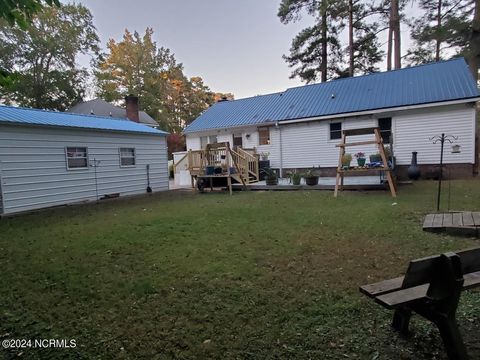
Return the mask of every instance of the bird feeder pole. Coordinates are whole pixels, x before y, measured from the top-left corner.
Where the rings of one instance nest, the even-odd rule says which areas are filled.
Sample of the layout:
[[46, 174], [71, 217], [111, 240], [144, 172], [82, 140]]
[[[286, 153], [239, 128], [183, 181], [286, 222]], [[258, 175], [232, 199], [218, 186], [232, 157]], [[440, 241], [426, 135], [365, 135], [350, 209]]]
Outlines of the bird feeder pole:
[[444, 145], [445, 141], [447, 141], [452, 144], [454, 140], [458, 140], [458, 137], [456, 137], [452, 135], [446, 135], [442, 132], [441, 136], [437, 135], [430, 138], [429, 140], [434, 142], [432, 143], [435, 144], [439, 142], [440, 142], [441, 146], [440, 161], [440, 167], [438, 184], [437, 199], [437, 213], [440, 209], [441, 189], [443, 173], [443, 159]]

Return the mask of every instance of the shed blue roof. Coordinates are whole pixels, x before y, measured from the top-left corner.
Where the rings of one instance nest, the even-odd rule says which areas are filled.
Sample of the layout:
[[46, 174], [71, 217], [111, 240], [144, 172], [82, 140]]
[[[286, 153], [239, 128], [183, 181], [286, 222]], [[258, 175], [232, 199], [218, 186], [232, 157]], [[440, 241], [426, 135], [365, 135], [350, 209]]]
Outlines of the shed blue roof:
[[398, 107], [473, 98], [479, 97], [479, 93], [475, 82], [464, 59], [457, 58], [451, 60], [412, 67], [391, 71], [335, 80], [323, 83], [291, 88], [283, 92], [230, 101], [218, 102], [202, 114], [185, 129], [184, 133], [250, 125], [257, 125], [272, 122], [351, 113], [355, 112]]
[[91, 129], [109, 131], [116, 131], [132, 133], [139, 133], [157, 135], [166, 135], [168, 133], [148, 126], [124, 119], [119, 119], [108, 117], [103, 117], [91, 115], [84, 115], [62, 112], [48, 111], [44, 110], [7, 106], [0, 106], [0, 123], [9, 123], [17, 125], [28, 125], [49, 126], [73, 128], [84, 129]]

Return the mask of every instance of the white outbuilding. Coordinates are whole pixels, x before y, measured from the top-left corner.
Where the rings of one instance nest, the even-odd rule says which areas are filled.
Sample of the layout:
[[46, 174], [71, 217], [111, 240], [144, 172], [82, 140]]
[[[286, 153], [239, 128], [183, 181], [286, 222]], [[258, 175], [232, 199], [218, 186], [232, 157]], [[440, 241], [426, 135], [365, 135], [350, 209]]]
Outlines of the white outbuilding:
[[166, 132], [129, 120], [95, 116], [4, 106], [0, 106], [0, 215], [9, 214], [48, 207], [100, 199], [168, 190], [168, 177]]

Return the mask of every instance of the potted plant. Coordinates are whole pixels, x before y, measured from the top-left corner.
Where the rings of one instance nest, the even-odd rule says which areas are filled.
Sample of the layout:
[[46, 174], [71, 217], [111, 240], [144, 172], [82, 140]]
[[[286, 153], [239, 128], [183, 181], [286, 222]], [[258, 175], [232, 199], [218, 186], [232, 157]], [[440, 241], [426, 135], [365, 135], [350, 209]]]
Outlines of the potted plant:
[[261, 170], [263, 172], [266, 183], [266, 185], [278, 185], [278, 178], [277, 174], [275, 170], [271, 168], [265, 168]]
[[268, 161], [268, 160], [270, 153], [268, 152], [262, 152], [261, 154], [260, 152], [260, 157], [262, 161]]
[[310, 169], [308, 169], [303, 175], [303, 176], [305, 179], [305, 183], [310, 186], [313, 186], [318, 184], [318, 181], [319, 177], [314, 168]]
[[357, 152], [355, 155], [356, 160], [357, 158], [357, 163], [359, 167], [364, 167], [366, 162], [365, 153], [363, 152]]
[[350, 168], [350, 164], [352, 160], [352, 155], [348, 153], [342, 155], [341, 161], [343, 169], [348, 169]]
[[301, 174], [296, 172], [297, 171], [293, 171], [288, 173], [288, 177], [289, 177], [292, 184], [295, 185], [300, 185], [301, 181]]
[[379, 153], [375, 153], [377, 154], [373, 154], [369, 156], [370, 163], [375, 163], [380, 162], [382, 161], [381, 156]]
[[260, 159], [258, 163], [259, 167], [259, 179], [260, 181], [265, 179], [265, 174], [263, 170], [269, 168], [270, 168], [270, 162], [268, 159], [268, 158], [270, 154], [269, 152], [263, 152], [259, 154], [258, 155]]

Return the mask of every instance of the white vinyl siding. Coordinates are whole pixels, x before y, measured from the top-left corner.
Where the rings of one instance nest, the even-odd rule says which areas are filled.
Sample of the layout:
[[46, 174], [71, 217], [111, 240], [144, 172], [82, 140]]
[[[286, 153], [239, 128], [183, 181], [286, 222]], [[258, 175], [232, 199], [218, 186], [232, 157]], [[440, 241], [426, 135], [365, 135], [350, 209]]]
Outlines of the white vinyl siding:
[[451, 144], [445, 142], [444, 159], [444, 163], [474, 163], [475, 125], [475, 112], [473, 107], [464, 105], [459, 106], [441, 107], [400, 114], [394, 117], [392, 125], [392, 129], [394, 133], [394, 147], [397, 164], [402, 165], [406, 165], [410, 164], [412, 151], [418, 151], [418, 164], [435, 164], [439, 163], [440, 153], [440, 143], [434, 144], [429, 140], [432, 136], [437, 135], [445, 134], [457, 136], [461, 153], [457, 154], [451, 154]]
[[[384, 118], [391, 117], [394, 153], [398, 165], [410, 165], [412, 151], [418, 151], [418, 164], [436, 164], [439, 160], [440, 145], [429, 142], [429, 137], [443, 133], [458, 136], [461, 154], [451, 154], [451, 144], [445, 144], [445, 163], [474, 163], [474, 154], [475, 112], [473, 106], [466, 104], [450, 105], [380, 114], [337, 119], [294, 123], [270, 127], [270, 145], [258, 145], [258, 129], [247, 128], [243, 129], [244, 139], [244, 147], [256, 147], [258, 153], [270, 152], [269, 159], [272, 167], [280, 169], [281, 163], [284, 169], [293, 168], [307, 168], [315, 166], [328, 167], [334, 167], [338, 166], [339, 148], [335, 146], [339, 143], [340, 139], [330, 139], [330, 123], [342, 122], [342, 130], [378, 126], [378, 118]], [[362, 145], [346, 148], [348, 153], [354, 154], [360, 151], [365, 153], [368, 162], [369, 155], [377, 153], [376, 145]], [[232, 132], [239, 133], [239, 129], [222, 131], [218, 141], [232, 141]], [[346, 138], [348, 142], [374, 140], [373, 134]], [[196, 150], [192, 145], [199, 141], [199, 134], [188, 134], [187, 139], [188, 148]], [[247, 142], [244, 134], [251, 134]], [[281, 135], [282, 150], [280, 148], [280, 131]], [[357, 165], [354, 158], [351, 165]]]
[[[93, 161], [96, 162], [98, 197], [119, 192], [120, 196], [146, 193], [147, 181], [146, 165], [150, 164], [150, 181], [153, 191], [168, 190], [167, 152], [165, 136], [161, 136], [94, 131], [12, 126], [0, 126], [0, 174], [4, 208], [6, 214], [64, 204], [96, 199], [95, 172]], [[79, 143], [88, 149], [89, 167], [80, 171], [70, 171], [65, 166], [66, 147], [79, 147]], [[124, 148], [136, 148], [136, 167], [119, 168], [119, 147]]]

